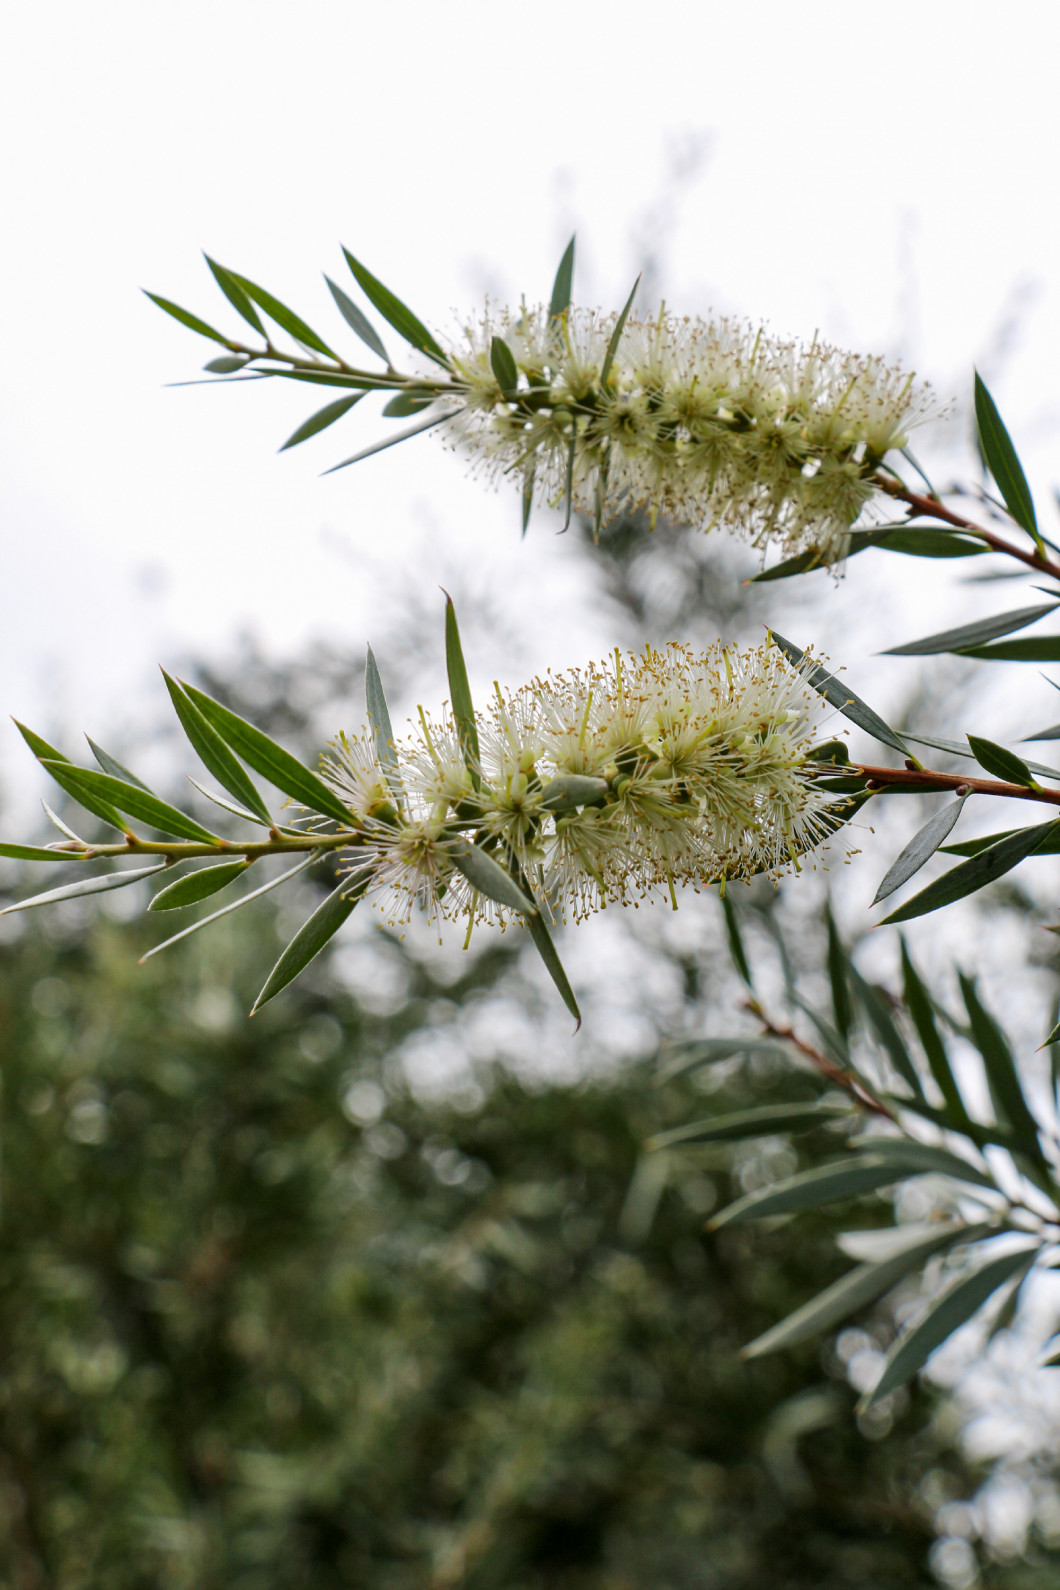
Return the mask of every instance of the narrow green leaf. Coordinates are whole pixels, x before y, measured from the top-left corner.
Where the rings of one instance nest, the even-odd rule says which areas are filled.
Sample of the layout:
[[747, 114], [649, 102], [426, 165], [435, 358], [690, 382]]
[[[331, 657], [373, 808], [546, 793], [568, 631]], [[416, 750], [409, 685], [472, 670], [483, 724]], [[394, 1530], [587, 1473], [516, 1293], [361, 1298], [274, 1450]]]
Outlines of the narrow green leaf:
[[564, 314], [568, 308], [571, 300], [576, 238], [572, 235], [562, 257], [554, 280], [549, 307], [549, 319], [554, 319]]
[[454, 606], [451, 597], [446, 592], [445, 639], [447, 668], [452, 709], [465, 762], [475, 790], [481, 786], [478, 732]]
[[578, 430], [576, 421], [572, 415], [570, 423], [570, 436], [567, 454], [564, 522], [561, 533], [565, 533], [569, 528], [571, 521], [573, 509], [573, 480], [577, 449]]
[[1038, 741], [1055, 740], [1060, 739], [1060, 724], [1056, 724], [1029, 736], [1024, 737], [1023, 743], [1028, 743]]
[[347, 323], [363, 343], [383, 360], [388, 369], [392, 368], [388, 353], [385, 347], [371, 323], [355, 303], [329, 277], [324, 276], [336, 304]]
[[612, 331], [601, 370], [600, 382], [601, 388], [606, 388], [614, 361], [626, 323], [642, 278], [642, 273], [637, 276], [632, 289]]
[[383, 417], [408, 417], [430, 408], [436, 399], [434, 394], [418, 395], [408, 392], [400, 392], [386, 404], [382, 411]]
[[291, 983], [321, 951], [347, 919], [365, 892], [370, 876], [369, 868], [345, 878], [304, 923], [287, 946], [270, 973], [251, 1010], [251, 1016]]
[[942, 1292], [896, 1340], [885, 1362], [880, 1378], [870, 1392], [866, 1393], [859, 1406], [864, 1409], [913, 1377], [936, 1349], [977, 1312], [994, 1292], [1021, 1268], [1032, 1264], [1038, 1250], [1022, 1248], [988, 1261], [975, 1270], [961, 1275]]
[[154, 911], [182, 908], [192, 905], [224, 888], [244, 873], [250, 864], [245, 858], [239, 861], [208, 866], [185, 875], [159, 891], [151, 900], [148, 909]]
[[286, 450], [319, 433], [345, 415], [365, 394], [360, 391], [350, 396], [338, 399], [324, 406], [299, 426], [283, 445], [279, 451]]
[[0, 858], [24, 861], [68, 861], [82, 859], [83, 854], [74, 849], [55, 849], [14, 844], [0, 843]]
[[792, 1346], [802, 1341], [825, 1332], [884, 1295], [934, 1254], [959, 1242], [973, 1242], [988, 1234], [990, 1228], [986, 1224], [973, 1225], [951, 1224], [938, 1226], [926, 1237], [920, 1236], [886, 1259], [861, 1264], [742, 1349], [740, 1357], [749, 1359]]
[[74, 840], [77, 845], [85, 849], [89, 848], [88, 843], [54, 812], [48, 803], [42, 799], [41, 804], [44, 811], [50, 822], [63, 834], [66, 839]]
[[[73, 794], [62, 776], [54, 770], [56, 765], [73, 767], [61, 753], [17, 720], [13, 720], [27, 744], [42, 766], [46, 767], [53, 779], [68, 793]], [[90, 794], [75, 797], [84, 808], [127, 835], [131, 834], [131, 829], [119, 811], [110, 803]]]
[[275, 827], [279, 833], [291, 834], [297, 831], [279, 824], [268, 822], [234, 802], [210, 790], [190, 775], [185, 775], [188, 780], [204, 797], [228, 812], [242, 819], [271, 829]]
[[[351, 812], [320, 778], [262, 732], [244, 719], [186, 682], [180, 681], [183, 691], [230, 748], [257, 772], [271, 781], [278, 789], [310, 810], [328, 817], [346, 829], [352, 822]], [[211, 768], [220, 779], [221, 774]]]
[[245, 368], [249, 361], [249, 355], [237, 355], [217, 358], [208, 362], [203, 368], [206, 372], [219, 375], [230, 375]]
[[884, 920], [882, 925], [906, 921], [927, 914], [979, 890], [1006, 873], [1035, 851], [1044, 840], [1052, 835], [1055, 825], [1051, 822], [1017, 831], [962, 863], [932, 883]]
[[244, 293], [280, 326], [299, 342], [332, 359], [338, 358], [329, 347], [308, 325], [287, 306], [259, 286], [243, 276], [229, 273]]
[[[806, 676], [808, 683], [852, 722], [876, 739], [915, 761], [901, 737], [847, 687], [819, 664], [814, 664]], [[774, 642], [796, 666], [802, 663], [805, 653], [774, 630], [771, 634]]]
[[885, 899], [917, 872], [935, 852], [952, 830], [960, 816], [968, 796], [964, 794], [935, 813], [904, 848], [888, 870], [880, 884], [872, 903], [874, 905]]
[[967, 1112], [956, 1081], [950, 1066], [944, 1043], [937, 1026], [930, 996], [911, 959], [904, 937], [900, 937], [904, 1003], [915, 1028], [932, 1074], [953, 1120], [963, 1127], [967, 1121]]
[[[928, 746], [948, 752], [953, 755], [969, 760], [975, 760], [967, 744], [937, 737], [906, 731], [906, 738], [918, 744]], [[1026, 765], [1032, 773], [1039, 777], [1047, 779], [1060, 779], [1060, 771], [1028, 760]]]
[[450, 843], [448, 851], [453, 864], [472, 886], [485, 896], [526, 916], [537, 915], [538, 907], [515, 882], [511, 875], [480, 847], [463, 838]]
[[150, 875], [166, 869], [167, 863], [163, 861], [150, 866], [119, 872], [108, 873], [102, 876], [53, 889], [10, 905], [0, 911], [1, 916], [28, 909], [124, 887]]
[[42, 764], [82, 805], [86, 797], [111, 801], [120, 811], [160, 831], [176, 837], [226, 848], [227, 842], [140, 786], [131, 784], [107, 774], [81, 768], [65, 761], [56, 762], [42, 759]]
[[161, 309], [186, 327], [199, 334], [224, 346], [230, 345], [230, 340], [200, 319], [166, 298], [142, 289], [147, 297]]
[[[845, 561], [863, 552], [875, 548], [908, 555], [939, 559], [982, 555], [988, 550], [982, 544], [955, 530], [906, 528], [904, 521], [890, 526], [882, 526], [869, 530], [851, 532]], [[820, 548], [810, 550], [763, 570], [745, 583], [762, 583], [786, 578], [826, 567]]]
[[524, 475], [521, 503], [521, 534], [525, 538], [528, 527], [532, 509], [536, 462], [536, 457], [529, 462]]
[[655, 1135], [646, 1145], [649, 1150], [668, 1148], [681, 1144], [732, 1141], [811, 1129], [821, 1124], [847, 1118], [856, 1119], [857, 1112], [849, 1105], [830, 1105], [815, 1103], [762, 1106], [695, 1122]]
[[[556, 950], [544, 919], [544, 913], [539, 910], [536, 914], [524, 918], [524, 923], [548, 973], [567, 1008], [576, 1020], [576, 1031], [580, 1028], [582, 1019], [576, 999]], [[518, 860], [512, 858], [512, 873], [517, 884], [529, 897], [534, 898]]]
[[525, 923], [535, 946], [545, 966], [568, 1010], [574, 1016], [579, 1029], [582, 1019], [576, 998], [564, 970], [541, 912], [525, 918]]
[[1012, 518], [1031, 538], [1040, 549], [1040, 540], [1032, 496], [1016, 451], [991, 395], [976, 371], [974, 390], [975, 410], [979, 439], [984, 457]]
[[857, 1197], [904, 1179], [905, 1173], [900, 1166], [880, 1155], [862, 1155], [811, 1169], [749, 1193], [721, 1211], [708, 1222], [708, 1229], [715, 1230], [729, 1224], [771, 1215], [791, 1213]]
[[900, 656], [907, 655], [929, 655], [951, 652], [964, 653], [987, 642], [1027, 627], [1056, 609], [1058, 604], [1054, 601], [1011, 611], [929, 636], [885, 651], [882, 655]]
[[1048, 635], [1020, 640], [1000, 642], [990, 645], [963, 649], [960, 655], [982, 660], [1042, 663], [1060, 663], [1060, 635]]
[[513, 393], [518, 387], [519, 371], [515, 358], [507, 342], [501, 336], [493, 335], [491, 342], [490, 357], [491, 367], [503, 394]]
[[563, 815], [580, 807], [599, 805], [608, 792], [609, 786], [605, 779], [590, 776], [573, 774], [559, 774], [550, 780], [541, 790], [541, 806], [555, 815]]
[[967, 738], [975, 759], [983, 769], [996, 778], [1028, 788], [1040, 789], [1027, 764], [1013, 753], [989, 740], [969, 734]]
[[422, 433], [444, 422], [452, 417], [449, 411], [424, 420], [363, 449], [322, 473], [326, 475], [336, 472]]
[[747, 987], [754, 993], [754, 984], [744, 947], [735, 908], [727, 893], [722, 893], [720, 897], [725, 921], [731, 956], [737, 972]]
[[364, 267], [347, 249], [343, 248], [344, 256], [353, 275], [371, 303], [390, 325], [412, 346], [448, 369], [448, 361], [445, 353], [423, 323], [414, 315], [410, 309]]
[[672, 1056], [662, 1067], [656, 1079], [659, 1086], [699, 1066], [712, 1065], [737, 1056], [750, 1058], [757, 1057], [786, 1061], [791, 1059], [793, 1050], [789, 1043], [773, 1038], [759, 1038], [747, 1035], [737, 1035], [732, 1037], [686, 1040], [667, 1046], [666, 1052]]
[[876, 1156], [881, 1156], [902, 1167], [904, 1173], [909, 1175], [932, 1174], [945, 1176], [994, 1191], [999, 1190], [992, 1178], [967, 1160], [943, 1148], [904, 1137], [884, 1137], [874, 1134], [867, 1134], [851, 1140], [849, 1147], [861, 1149]]
[[374, 747], [377, 759], [386, 774], [387, 782], [397, 802], [399, 809], [403, 806], [404, 792], [399, 770], [399, 764], [387, 702], [375, 657], [369, 645], [367, 652], [365, 678], [367, 712], [372, 726]]
[[825, 910], [828, 941], [827, 959], [836, 1029], [845, 1049], [848, 1045], [854, 1017], [848, 980], [849, 959], [840, 939], [829, 901]]
[[995, 1020], [980, 1001], [974, 980], [959, 972], [959, 981], [970, 1024], [972, 1040], [982, 1057], [995, 1108], [1002, 1124], [1007, 1124], [1019, 1140], [1024, 1151], [1040, 1164], [1044, 1163], [1037, 1122], [1027, 1103], [1014, 1058], [1004, 1034]]
[[221, 290], [240, 316], [268, 341], [264, 325], [253, 305], [234, 274], [204, 254], [208, 266]]
[[100, 747], [86, 734], [85, 738], [97, 762], [102, 770], [112, 776], [146, 791], [148, 787], [139, 779], [119, 762]]
[[309, 851], [297, 864], [286, 872], [202, 918], [154, 947], [141, 957], [138, 964], [143, 964], [157, 954], [206, 927], [222, 917], [244, 907], [307, 869], [323, 853], [317, 850]]
[[887, 998], [883, 990], [863, 978], [853, 965], [851, 971], [853, 985], [869, 1023], [887, 1054], [895, 1071], [907, 1084], [915, 1097], [923, 1098], [922, 1085], [911, 1056], [892, 1014]]

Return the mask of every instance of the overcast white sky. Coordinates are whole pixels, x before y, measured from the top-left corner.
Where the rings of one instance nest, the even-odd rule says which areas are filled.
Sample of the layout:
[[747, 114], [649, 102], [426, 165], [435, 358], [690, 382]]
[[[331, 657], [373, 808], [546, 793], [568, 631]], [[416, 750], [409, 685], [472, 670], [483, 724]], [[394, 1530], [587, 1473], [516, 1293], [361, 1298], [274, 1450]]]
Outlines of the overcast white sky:
[[[572, 225], [579, 231], [578, 298], [615, 307], [649, 247], [657, 250], [670, 306], [764, 317], [778, 330], [901, 355], [945, 391], [968, 387], [972, 359], [981, 361], [1045, 499], [1056, 441], [1058, 147], [1054, 66], [1060, 57], [1060, 9], [1043, 3], [893, 3], [883, 12], [838, 3], [670, 4], [664, 11], [627, 4], [407, 4], [386, 10], [331, 1], [81, 5], [68, 2], [8, 12], [0, 209], [8, 224], [3, 266], [0, 397], [0, 708], [45, 725], [107, 733], [157, 684], [154, 663], [225, 649], [240, 626], [285, 650], [320, 632], [360, 649], [372, 631], [379, 571], [401, 564], [414, 587], [429, 592], [472, 567], [532, 615], [519, 666], [576, 663], [609, 645], [573, 576], [572, 550], [543, 523], [520, 545], [515, 501], [486, 492], [429, 436], [324, 480], [318, 472], [390, 424], [365, 411], [288, 455], [275, 449], [320, 398], [286, 382], [216, 391], [164, 385], [195, 376], [212, 348], [160, 314], [138, 291], [146, 285], [225, 325], [237, 325], [202, 263], [201, 248], [276, 291], [328, 335], [338, 324], [320, 273], [342, 273], [341, 240], [438, 328], [489, 292], [544, 296]], [[933, 570], [872, 556], [855, 563], [840, 594], [824, 590], [816, 641], [864, 682], [867, 659], [851, 652], [850, 617], [874, 605], [894, 640], [916, 634]], [[0, 768], [10, 801], [38, 780], [12, 728], [0, 728]], [[703, 157], [667, 214], [666, 175], [698, 149]], [[954, 587], [962, 611], [997, 607], [997, 590]], [[997, 338], [1016, 308], [1020, 332], [1003, 360]], [[879, 687], [900, 689], [908, 665], [892, 662]], [[1043, 683], [1031, 717], [1052, 711]], [[474, 667], [505, 675], [504, 657]]]

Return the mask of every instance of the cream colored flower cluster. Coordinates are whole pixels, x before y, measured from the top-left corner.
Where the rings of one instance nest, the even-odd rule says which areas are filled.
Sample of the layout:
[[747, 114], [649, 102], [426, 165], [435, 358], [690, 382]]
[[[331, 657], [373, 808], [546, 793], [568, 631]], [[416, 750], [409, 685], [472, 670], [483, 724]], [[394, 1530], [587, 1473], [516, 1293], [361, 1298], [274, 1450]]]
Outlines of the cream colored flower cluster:
[[468, 768], [456, 723], [448, 712], [435, 722], [421, 712], [419, 731], [395, 746], [396, 763], [388, 771], [379, 765], [370, 736], [338, 741], [323, 773], [363, 831], [353, 862], [393, 924], [407, 923], [415, 902], [444, 917], [503, 922], [515, 913], [479, 887], [456, 862], [471, 841], [511, 874], [549, 915], [579, 919], [613, 900], [627, 905], [664, 891], [676, 905], [676, 888], [775, 871], [799, 858], [835, 830], [834, 797], [814, 785], [809, 757], [825, 705], [778, 650], [765, 647], [741, 653], [717, 648], [703, 656], [677, 644], [639, 655], [616, 653], [611, 663], [541, 678], [510, 694], [500, 690], [477, 721], [478, 755]]
[[[788, 555], [814, 549], [825, 563], [843, 558], [848, 531], [876, 493], [871, 478], [888, 451], [905, 446], [910, 429], [938, 411], [927, 387], [881, 359], [850, 354], [816, 341], [806, 348], [729, 317], [706, 321], [663, 313], [648, 321], [627, 320], [608, 359], [617, 317], [575, 308], [552, 320], [544, 307], [513, 312], [488, 306], [480, 321], [468, 325], [449, 362], [463, 399], [447, 430], [491, 476], [510, 476], [540, 502], [560, 506], [569, 494], [574, 507], [603, 524], [623, 508], [641, 507], [708, 530], [720, 522], [762, 547], [778, 542]], [[491, 354], [494, 338], [504, 339], [519, 375], [516, 387], [503, 390]]]

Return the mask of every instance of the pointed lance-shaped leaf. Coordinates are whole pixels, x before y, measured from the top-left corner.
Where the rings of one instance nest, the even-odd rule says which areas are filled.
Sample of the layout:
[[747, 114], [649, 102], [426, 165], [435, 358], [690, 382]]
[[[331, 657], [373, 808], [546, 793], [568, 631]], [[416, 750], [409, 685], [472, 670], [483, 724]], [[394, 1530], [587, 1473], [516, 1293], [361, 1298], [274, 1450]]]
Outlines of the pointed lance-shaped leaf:
[[231, 341], [205, 322], [168, 299], [142, 289], [147, 297], [157, 306], [189, 329], [224, 346], [229, 346]]
[[85, 738], [98, 764], [104, 772], [146, 791], [148, 787], [134, 774], [106, 752], [99, 746], [86, 734]]
[[743, 942], [739, 924], [735, 909], [727, 893], [722, 893], [720, 897], [724, 915], [731, 956], [735, 967], [743, 982], [754, 993], [753, 979]]
[[523, 486], [521, 498], [521, 533], [524, 538], [527, 531], [532, 510], [535, 473], [536, 465], [536, 456], [529, 461], [524, 474]]
[[338, 359], [333, 351], [303, 320], [273, 295], [243, 276], [229, 273], [244, 293], [279, 325], [300, 343], [331, 359]]
[[[959, 757], [969, 760], [975, 759], [967, 743], [906, 731], [906, 738], [918, 744], [942, 750]], [[1060, 779], [1060, 770], [1027, 760], [1026, 766], [1034, 775], [1047, 779]]]
[[73, 848], [54, 848], [34, 847], [15, 844], [0, 843], [0, 858], [31, 862], [42, 861], [69, 861], [84, 859], [86, 853]]
[[364, 397], [364, 392], [356, 392], [350, 396], [337, 399], [320, 409], [298, 427], [281, 447], [280, 451], [288, 450], [322, 431], [341, 418], [357, 403]]
[[1017, 831], [965, 861], [929, 885], [904, 905], [883, 920], [883, 925], [906, 921], [927, 914], [979, 890], [1006, 873], [1033, 853], [1054, 831], [1055, 823], [1046, 823]]
[[235, 355], [221, 357], [211, 360], [203, 367], [206, 372], [217, 375], [232, 375], [245, 368], [250, 361], [250, 355]]
[[569, 307], [571, 301], [575, 252], [576, 236], [572, 235], [559, 264], [553, 284], [549, 308], [549, 318], [554, 319], [564, 314]]
[[[30, 749], [54, 780], [69, 794], [74, 794], [55, 767], [74, 766], [58, 750], [17, 720], [13, 720]], [[131, 835], [131, 830], [123, 817], [113, 804], [87, 793], [74, 796], [84, 808], [127, 835]]]
[[908, 1175], [896, 1162], [877, 1154], [863, 1154], [856, 1157], [813, 1168], [772, 1184], [754, 1190], [721, 1211], [708, 1222], [708, 1229], [715, 1230], [731, 1223], [778, 1214], [786, 1214], [850, 1199], [892, 1184]]
[[481, 787], [480, 764], [480, 753], [477, 727], [454, 605], [450, 596], [446, 591], [445, 628], [446, 660], [452, 710], [465, 762], [475, 790]]
[[185, 775], [189, 782], [207, 799], [221, 808], [242, 819], [269, 828], [275, 827], [279, 833], [290, 835], [298, 831], [276, 824], [267, 822], [234, 802], [210, 790], [190, 775]]
[[251, 1010], [252, 1015], [291, 983], [320, 952], [348, 918], [364, 893], [371, 875], [370, 869], [366, 869], [345, 878], [326, 898], [301, 927], [287, 946], [271, 971]]
[[943, 1040], [936, 1024], [930, 996], [913, 963], [903, 936], [900, 940], [904, 1000], [906, 1008], [916, 1030], [932, 1075], [944, 1098], [946, 1107], [953, 1121], [963, 1128], [968, 1119], [966, 1108], [950, 1065]]
[[445, 353], [426, 327], [410, 309], [364, 267], [347, 249], [343, 248], [343, 253], [350, 270], [371, 303], [390, 325], [412, 346], [425, 354], [434, 361], [448, 368], [448, 361]]
[[65, 761], [56, 762], [42, 759], [42, 765], [77, 799], [85, 805], [85, 797], [111, 801], [117, 809], [158, 830], [176, 837], [225, 849], [229, 843], [142, 787], [94, 770], [81, 768]]
[[693, 1143], [733, 1141], [813, 1129], [819, 1125], [846, 1118], [856, 1119], [856, 1112], [850, 1104], [825, 1104], [814, 1103], [767, 1105], [693, 1122], [655, 1135], [646, 1145], [648, 1149], [655, 1150]]
[[987, 1261], [976, 1269], [958, 1276], [939, 1296], [933, 1299], [919, 1316], [896, 1340], [886, 1360], [880, 1377], [875, 1386], [864, 1395], [859, 1406], [863, 1410], [913, 1377], [936, 1349], [975, 1314], [995, 1291], [1024, 1267], [1029, 1268], [1040, 1250], [1036, 1244], [1032, 1249], [1024, 1247]]
[[1041, 663], [1060, 663], [1060, 635], [1051, 634], [1043, 636], [1004, 641], [982, 646], [967, 648], [959, 655], [981, 660]]
[[1053, 601], [1008, 612], [935, 634], [885, 651], [882, 655], [931, 655], [949, 652], [963, 653], [987, 642], [1023, 629], [1056, 610], [1058, 604]]
[[836, 1030], [844, 1045], [848, 1045], [854, 1016], [848, 980], [850, 965], [848, 956], [842, 944], [829, 901], [826, 905], [826, 920], [828, 943], [827, 958]]
[[625, 304], [617, 319], [611, 334], [601, 370], [600, 383], [602, 389], [606, 387], [623, 332], [642, 278], [642, 272], [637, 277]]
[[207, 866], [185, 875], [159, 891], [151, 900], [148, 909], [154, 911], [184, 908], [207, 898], [226, 887], [245, 872], [251, 863], [245, 858], [238, 861]]
[[1012, 752], [986, 739], [969, 734], [967, 738], [974, 756], [979, 765], [996, 778], [1028, 788], [1037, 790], [1042, 788], [1035, 780], [1027, 764]]
[[992, 1097], [1004, 1124], [1008, 1125], [1019, 1140], [1023, 1151], [1042, 1164], [1044, 1159], [1039, 1138], [1039, 1126], [1028, 1105], [1013, 1055], [1005, 1036], [996, 1021], [980, 1001], [974, 980], [959, 972], [959, 981], [970, 1024], [972, 1040], [982, 1057]]
[[861, 1264], [742, 1349], [740, 1357], [750, 1359], [793, 1346], [802, 1341], [825, 1332], [884, 1295], [934, 1254], [959, 1242], [973, 1242], [990, 1233], [989, 1225], [946, 1224], [937, 1227], [927, 1236], [919, 1235], [886, 1259]]
[[514, 392], [518, 386], [519, 372], [515, 358], [507, 342], [500, 335], [494, 335], [491, 340], [490, 357], [492, 371], [503, 393], [508, 394]]
[[886, 1052], [896, 1073], [906, 1082], [915, 1097], [923, 1098], [922, 1085], [908, 1048], [893, 1017], [887, 998], [883, 990], [867, 981], [852, 965], [851, 972], [853, 985], [867, 1019], [879, 1042]]
[[5, 915], [28, 909], [124, 887], [146, 877], [165, 869], [169, 863], [162, 861], [150, 866], [116, 872], [53, 889], [24, 900], [16, 902], [0, 910], [0, 915]]
[[[580, 1028], [582, 1019], [577, 1001], [552, 940], [544, 919], [544, 913], [539, 910], [534, 914], [523, 919], [543, 963], [567, 1008], [576, 1020], [576, 1031]], [[518, 860], [512, 858], [512, 872], [516, 882], [526, 895], [533, 898], [532, 892]]]
[[657, 1085], [662, 1085], [676, 1077], [701, 1066], [708, 1066], [736, 1056], [743, 1058], [761, 1057], [776, 1061], [790, 1061], [794, 1053], [791, 1044], [784, 1040], [743, 1035], [729, 1037], [694, 1039], [667, 1044], [665, 1054], [670, 1057], [664, 1060], [655, 1079]]
[[409, 427], [361, 450], [322, 473], [326, 475], [339, 471], [424, 432], [444, 422], [452, 417], [448, 411], [420, 421]]
[[945, 1176], [994, 1191], [998, 1190], [995, 1181], [981, 1169], [962, 1157], [934, 1144], [923, 1143], [907, 1137], [886, 1137], [876, 1134], [866, 1134], [851, 1140], [849, 1146], [883, 1157], [901, 1166], [906, 1175], [931, 1174]]
[[510, 874], [480, 847], [465, 839], [451, 841], [447, 851], [453, 864], [472, 886], [486, 897], [529, 917], [537, 914], [539, 908], [516, 883]]
[[234, 274], [204, 253], [208, 266], [221, 290], [240, 316], [267, 341], [267, 334], [263, 322]]
[[73, 840], [78, 848], [85, 849], [89, 848], [87, 841], [57, 815], [47, 802], [41, 799], [41, 805], [50, 822], [63, 834], [66, 839]]
[[383, 417], [408, 417], [430, 408], [437, 399], [434, 393], [425, 394], [408, 391], [402, 391], [389, 401], [382, 411]]
[[[892, 747], [920, 766], [908, 749], [902, 738], [848, 688], [819, 664], [814, 664], [806, 675], [808, 683], [845, 716], [877, 740]], [[775, 631], [770, 632], [773, 641], [795, 665], [801, 664], [806, 653]]]
[[194, 703], [182, 686], [162, 668], [163, 678], [178, 718], [192, 746], [208, 771], [259, 821], [268, 827], [272, 827], [272, 819], [268, 808], [249, 776], [222, 737]]
[[367, 647], [365, 678], [367, 712], [372, 726], [374, 747], [377, 760], [385, 773], [388, 784], [400, 810], [403, 806], [404, 792], [399, 770], [399, 764], [389, 711], [378, 667], [371, 646]]
[[284, 793], [312, 811], [330, 818], [343, 827], [349, 827], [352, 821], [352, 813], [319, 777], [253, 725], [186, 682], [180, 681], [184, 692], [225, 742], [241, 758]]
[[[983, 555], [988, 549], [960, 531], [938, 528], [908, 529], [904, 521], [868, 530], [851, 532], [844, 561], [862, 552], [875, 548], [907, 555], [938, 559]], [[828, 566], [819, 547], [811, 549], [765, 569], [744, 583], [762, 583], [787, 578]]]
[[392, 368], [388, 353], [385, 347], [371, 323], [359, 308], [331, 278], [324, 276], [336, 304], [347, 323], [363, 343], [373, 352], [383, 360], [388, 369]]
[[323, 852], [314, 849], [308, 852], [295, 866], [254, 890], [204, 917], [154, 947], [141, 957], [138, 964], [143, 964], [152, 957], [225, 916], [245, 906], [288, 881], [308, 868]]
[[1006, 506], [1013, 519], [1031, 538], [1041, 551], [1041, 544], [1032, 497], [1024, 472], [1013, 444], [992, 397], [977, 371], [974, 380], [975, 414], [980, 445], [989, 470], [1000, 490]]
[[936, 812], [914, 836], [891, 865], [880, 884], [872, 903], [874, 905], [886, 898], [917, 872], [935, 852], [952, 830], [961, 814], [968, 796], [966, 793]]

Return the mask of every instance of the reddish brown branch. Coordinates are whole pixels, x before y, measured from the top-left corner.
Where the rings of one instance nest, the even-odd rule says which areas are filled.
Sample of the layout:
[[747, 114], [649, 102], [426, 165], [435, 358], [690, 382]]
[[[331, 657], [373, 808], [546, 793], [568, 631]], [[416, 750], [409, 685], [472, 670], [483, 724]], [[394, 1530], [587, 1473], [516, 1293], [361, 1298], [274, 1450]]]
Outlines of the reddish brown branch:
[[932, 518], [960, 529], [980, 540], [994, 551], [1022, 562], [1029, 567], [1054, 579], [1060, 580], [1060, 566], [1042, 554], [1021, 549], [974, 522], [944, 506], [938, 499], [916, 493], [900, 482], [876, 475], [874, 482], [878, 489], [907, 504], [917, 516]]

